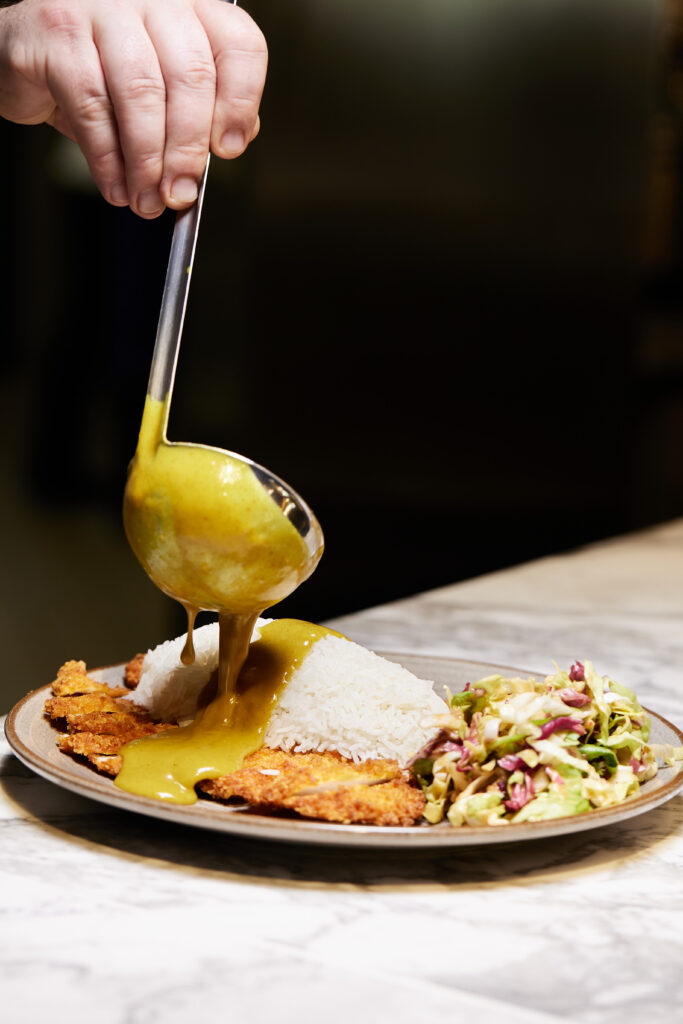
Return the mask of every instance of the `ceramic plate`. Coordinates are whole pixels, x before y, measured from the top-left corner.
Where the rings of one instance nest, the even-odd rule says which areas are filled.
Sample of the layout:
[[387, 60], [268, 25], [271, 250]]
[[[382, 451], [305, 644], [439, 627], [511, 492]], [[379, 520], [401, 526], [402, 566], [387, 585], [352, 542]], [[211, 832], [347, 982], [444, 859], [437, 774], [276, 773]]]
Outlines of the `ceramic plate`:
[[[410, 827], [384, 827], [334, 824], [292, 817], [259, 814], [242, 807], [233, 807], [204, 800], [188, 807], [174, 805], [126, 793], [114, 786], [113, 782], [60, 752], [56, 744], [56, 730], [43, 715], [43, 706], [50, 689], [46, 686], [27, 695], [11, 712], [6, 723], [7, 738], [16, 755], [29, 767], [55, 784], [114, 807], [196, 827], [261, 839], [347, 846], [404, 849], [465, 846], [526, 840], [581, 831], [618, 822], [652, 809], [674, 796], [683, 786], [683, 764], [661, 770], [655, 778], [645, 783], [637, 794], [617, 806], [559, 819], [494, 827], [485, 826], [453, 828], [447, 822], [434, 826], [426, 824]], [[383, 653], [384, 657], [401, 664], [421, 678], [434, 680], [436, 692], [443, 693], [445, 686], [455, 693], [468, 682], [498, 672], [508, 675], [535, 675], [522, 670], [488, 664], [433, 656]], [[683, 732], [650, 710], [652, 721], [651, 742], [683, 745]], [[90, 672], [91, 677], [116, 685], [122, 683], [123, 665]]]

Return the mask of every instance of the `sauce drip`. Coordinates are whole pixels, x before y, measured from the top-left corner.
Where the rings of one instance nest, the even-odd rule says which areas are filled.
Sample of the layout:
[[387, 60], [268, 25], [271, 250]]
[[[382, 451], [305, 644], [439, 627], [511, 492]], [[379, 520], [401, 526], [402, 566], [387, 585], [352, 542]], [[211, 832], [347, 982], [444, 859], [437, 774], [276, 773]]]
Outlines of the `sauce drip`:
[[180, 656], [181, 663], [184, 665], [190, 665], [194, 663], [195, 657], [195, 651], [193, 641], [193, 633], [195, 622], [199, 609], [190, 605], [185, 605], [188, 625], [185, 644]]
[[201, 445], [169, 443], [166, 436], [170, 397], [160, 401], [147, 396], [136, 453], [130, 467], [124, 499], [124, 523], [129, 543], [149, 576], [167, 594], [182, 603], [188, 613], [188, 637], [180, 660], [189, 665], [193, 660], [192, 628], [199, 609], [219, 612], [219, 661], [217, 695], [188, 726], [131, 742], [122, 748], [123, 766], [115, 785], [134, 793], [183, 804], [196, 802], [195, 783], [235, 771], [247, 754], [262, 745], [265, 730], [288, 669], [299, 664], [317, 638], [331, 631], [295, 620], [280, 620], [264, 627], [265, 639], [249, 646], [255, 620], [266, 609], [292, 592], [311, 572], [323, 549], [312, 559], [303, 538], [257, 478], [249, 464], [231, 453]]
[[[205, 708], [200, 710], [192, 723], [174, 730], [133, 741], [122, 749], [123, 767], [115, 781], [116, 785], [129, 792], [181, 804], [192, 804], [198, 799], [194, 786], [202, 780], [229, 774], [239, 768], [245, 756], [262, 746], [270, 717], [284, 685], [318, 640], [327, 635], [341, 635], [329, 629], [298, 620], [280, 619], [261, 627], [261, 637], [250, 645], [247, 657], [232, 689], [220, 689], [215, 699]], [[230, 646], [234, 640], [221, 631], [221, 642]]]

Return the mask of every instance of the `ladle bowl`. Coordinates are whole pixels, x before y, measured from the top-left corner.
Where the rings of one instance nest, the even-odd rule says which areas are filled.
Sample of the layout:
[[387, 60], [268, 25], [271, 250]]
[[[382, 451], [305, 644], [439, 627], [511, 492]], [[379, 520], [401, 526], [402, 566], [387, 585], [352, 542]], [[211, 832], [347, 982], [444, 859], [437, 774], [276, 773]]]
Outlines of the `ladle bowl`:
[[325, 545], [320, 524], [304, 500], [280, 478], [243, 456], [205, 445], [161, 443], [150, 460], [138, 454], [131, 464], [124, 499], [124, 524], [130, 545], [150, 577], [164, 592], [189, 608], [244, 614], [265, 609], [287, 597], [315, 570]]

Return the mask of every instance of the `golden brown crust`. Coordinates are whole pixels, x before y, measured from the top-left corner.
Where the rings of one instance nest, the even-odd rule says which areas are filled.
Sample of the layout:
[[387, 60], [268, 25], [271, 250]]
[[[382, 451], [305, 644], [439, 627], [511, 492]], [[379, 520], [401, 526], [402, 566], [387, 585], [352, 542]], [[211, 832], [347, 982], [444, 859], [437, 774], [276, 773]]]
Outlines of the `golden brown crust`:
[[58, 747], [64, 752], [89, 758], [95, 755], [117, 755], [124, 744], [129, 741], [128, 734], [121, 734], [117, 736], [97, 734], [86, 732], [63, 734], [58, 738]]
[[52, 718], [63, 718], [68, 719], [72, 714], [83, 715], [98, 712], [126, 713], [132, 717], [136, 717], [148, 714], [145, 710], [128, 701], [124, 702], [106, 692], [99, 692], [67, 696], [57, 696], [47, 700], [45, 706], [46, 713]]
[[63, 722], [69, 732], [83, 732], [113, 734], [125, 733], [135, 727], [152, 721], [148, 712], [130, 701], [112, 697], [108, 693], [98, 692], [78, 695], [54, 697], [47, 700], [45, 704], [45, 713], [52, 721]]
[[92, 754], [104, 754], [109, 755], [118, 754], [121, 748], [131, 740], [169, 730], [176, 727], [161, 723], [157, 724], [149, 723], [116, 735], [86, 732], [61, 734], [58, 741], [61, 750], [85, 756]]
[[85, 752], [77, 749], [73, 749], [69, 743], [64, 742], [87, 734], [76, 734], [76, 736], [67, 735], [60, 737], [59, 744], [60, 749], [65, 753], [84, 758], [95, 768], [115, 778], [121, 770], [123, 761], [122, 756], [102, 754], [92, 751]]
[[355, 763], [334, 752], [321, 753], [293, 754], [264, 747], [245, 758], [244, 767], [228, 776], [200, 783], [199, 787], [206, 795], [223, 800], [240, 797], [253, 806], [265, 811], [283, 809], [295, 811], [303, 816], [349, 824], [354, 823], [377, 825], [411, 825], [421, 817], [425, 803], [423, 793], [414, 787], [395, 761], [377, 759]]
[[110, 776], [115, 779], [121, 770], [123, 761], [121, 756], [98, 755], [94, 754], [88, 757], [89, 762], [99, 771]]
[[51, 685], [53, 694], [59, 696], [79, 695], [89, 693], [104, 693], [112, 697], [125, 695], [128, 691], [124, 688], [113, 688], [102, 682], [98, 682], [87, 676], [85, 661], [67, 661], [59, 670], [56, 678]]
[[124, 679], [127, 687], [131, 689], [135, 689], [139, 682], [145, 656], [143, 653], [139, 653], [125, 665], [124, 674]]
[[246, 757], [243, 767], [230, 775], [200, 783], [201, 789], [209, 795], [222, 799], [238, 796], [253, 804], [280, 806], [283, 800], [305, 788], [331, 783], [352, 782], [361, 778], [373, 782], [395, 778], [402, 771], [396, 762], [383, 760], [370, 760], [358, 764], [344, 758], [336, 752], [316, 753], [290, 753], [264, 746]]
[[60, 736], [58, 742], [60, 750], [73, 755], [83, 757], [100, 770], [115, 777], [122, 768], [122, 758], [118, 755], [123, 746], [134, 739], [164, 731], [176, 727], [171, 725], [148, 723], [139, 725], [117, 735], [88, 732], [67, 733]]
[[421, 819], [425, 805], [425, 799], [422, 792], [405, 779], [396, 779], [377, 785], [361, 785], [308, 795], [296, 795], [287, 800], [285, 806], [303, 816], [346, 824], [360, 824], [380, 826], [411, 826]]
[[106, 683], [98, 683], [88, 678], [84, 662], [71, 661], [62, 666], [52, 686], [53, 696], [45, 702], [44, 713], [63, 733], [58, 740], [59, 747], [64, 753], [86, 758], [96, 769], [115, 777], [121, 769], [120, 748], [131, 741], [175, 726], [153, 722], [147, 710], [128, 700], [119, 697], [130, 692], [126, 689], [109, 687]]

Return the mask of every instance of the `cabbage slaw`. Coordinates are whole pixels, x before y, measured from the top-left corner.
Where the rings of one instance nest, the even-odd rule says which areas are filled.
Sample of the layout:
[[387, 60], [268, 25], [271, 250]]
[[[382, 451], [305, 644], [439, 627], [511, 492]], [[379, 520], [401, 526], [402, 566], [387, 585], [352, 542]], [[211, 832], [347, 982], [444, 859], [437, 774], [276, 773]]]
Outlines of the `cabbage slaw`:
[[489, 676], [448, 697], [449, 712], [429, 720], [439, 731], [412, 760], [409, 768], [426, 795], [425, 819], [434, 824], [446, 818], [455, 828], [465, 825], [502, 825], [559, 818], [621, 803], [658, 772], [657, 756], [669, 763], [683, 759], [683, 747], [648, 746], [650, 719], [632, 691], [609, 678], [598, 674], [590, 661], [575, 662], [568, 671], [560, 670], [542, 680]]

